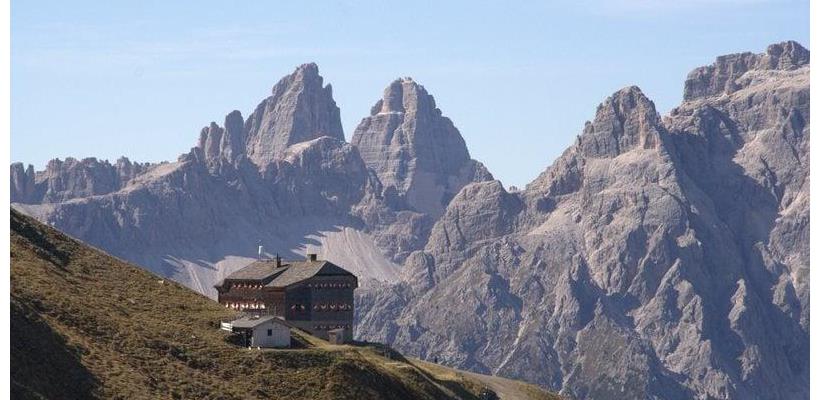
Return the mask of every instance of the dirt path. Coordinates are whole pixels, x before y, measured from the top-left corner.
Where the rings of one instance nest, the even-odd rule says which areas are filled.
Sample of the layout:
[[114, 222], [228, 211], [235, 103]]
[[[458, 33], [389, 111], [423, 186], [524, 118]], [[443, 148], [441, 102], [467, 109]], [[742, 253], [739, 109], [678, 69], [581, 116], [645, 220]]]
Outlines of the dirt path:
[[518, 382], [495, 376], [490, 376], [464, 371], [460, 372], [466, 376], [481, 382], [492, 390], [503, 400], [507, 400], [530, 399], [532, 394], [522, 391], [522, 385]]
[[442, 371], [449, 371], [445, 373], [461, 375], [464, 378], [480, 384], [487, 387], [497, 394], [500, 399], [505, 400], [547, 400], [560, 399], [559, 397], [546, 393], [541, 390], [522, 382], [496, 376], [485, 375], [466, 371], [453, 369], [436, 364], [432, 364], [426, 361], [412, 359], [410, 362], [418, 367], [421, 367], [431, 372]]
[[[460, 382], [465, 380], [472, 381], [474, 385], [485, 386], [497, 394], [500, 400], [556, 400], [561, 398], [553, 394], [545, 392], [541, 389], [523, 382], [513, 380], [496, 376], [485, 375], [451, 368], [441, 365], [413, 358], [408, 358], [403, 361], [383, 359], [381, 355], [360, 348], [359, 355], [370, 359], [376, 363], [381, 363], [384, 367], [395, 370], [400, 370], [410, 368], [417, 369], [428, 382], [440, 389], [443, 393], [452, 398], [460, 398], [460, 396], [441, 382], [446, 381]], [[316, 346], [331, 350], [343, 351], [356, 348], [345, 345], [331, 345], [321, 340], [310, 337], [311, 343], [315, 342]]]

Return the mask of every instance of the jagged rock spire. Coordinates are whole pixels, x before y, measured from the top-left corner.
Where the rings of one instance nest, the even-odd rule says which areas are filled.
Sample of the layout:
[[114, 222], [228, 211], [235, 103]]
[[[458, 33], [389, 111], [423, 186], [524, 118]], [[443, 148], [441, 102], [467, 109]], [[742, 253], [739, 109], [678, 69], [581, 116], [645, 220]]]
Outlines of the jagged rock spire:
[[323, 79], [318, 73], [317, 64], [310, 63], [299, 66], [293, 73], [282, 78], [272, 89], [272, 95], [261, 102], [245, 122], [239, 111], [234, 110], [225, 117], [224, 125], [220, 126], [214, 122], [202, 129], [197, 147], [207, 161], [221, 160], [233, 162], [243, 153], [254, 163], [263, 168], [275, 160], [281, 158], [289, 146], [326, 136], [345, 141], [341, 123], [339, 109], [332, 97], [332, 89], [330, 85], [323, 86]]
[[301, 65], [291, 74], [281, 79], [272, 89], [272, 95], [259, 104], [254, 112], [250, 114], [244, 126], [244, 139], [245, 151], [252, 162], [263, 167], [282, 155], [290, 145], [315, 139], [324, 136], [328, 136], [344, 141], [339, 109], [333, 99], [331, 85], [323, 86], [323, 78], [319, 75], [317, 65], [313, 63]]
[[202, 154], [207, 161], [222, 160], [230, 162], [234, 161], [238, 155], [245, 152], [243, 140], [244, 136], [244, 122], [241, 113], [235, 109], [225, 117], [224, 128], [213, 122], [202, 129], [197, 147], [201, 150]]
[[663, 129], [659, 115], [656, 110], [653, 102], [647, 98], [637, 86], [631, 86], [615, 92], [598, 107], [594, 121], [587, 123], [579, 140], [579, 144], [582, 154], [588, 157], [613, 157], [637, 147], [648, 149], [657, 147], [661, 142], [660, 134]]
[[10, 174], [11, 190], [10, 194], [12, 203], [16, 202], [23, 203], [30, 203], [36, 201], [35, 194], [36, 189], [35, 184], [35, 173], [32, 165], [30, 163], [26, 168], [23, 163], [17, 162], [10, 165]]
[[113, 166], [108, 160], [101, 160], [91, 157], [80, 160], [68, 156], [65, 160], [53, 159], [49, 161], [44, 171], [35, 172], [31, 164], [25, 170], [22, 163], [11, 163], [11, 201], [30, 204], [60, 202], [76, 198], [110, 193], [121, 189], [131, 180], [150, 169], [152, 164], [132, 162], [126, 157], [119, 158]]
[[371, 109], [371, 115], [363, 120], [356, 129], [352, 140], [368, 167], [374, 170], [385, 187], [403, 197], [410, 208], [434, 215], [440, 215], [449, 200], [468, 182], [490, 180], [491, 176], [481, 164], [471, 159], [464, 140], [450, 119], [444, 116], [436, 106], [434, 98], [420, 85], [410, 78], [394, 80], [385, 90], [383, 96]]

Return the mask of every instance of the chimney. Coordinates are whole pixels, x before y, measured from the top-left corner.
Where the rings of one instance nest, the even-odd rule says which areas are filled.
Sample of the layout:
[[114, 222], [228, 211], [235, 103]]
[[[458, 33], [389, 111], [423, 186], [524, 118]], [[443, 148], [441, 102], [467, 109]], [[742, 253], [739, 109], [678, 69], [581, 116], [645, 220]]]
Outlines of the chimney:
[[308, 253], [307, 256], [309, 261], [317, 261], [317, 254], [313, 253]]
[[259, 245], [258, 248], [258, 258], [260, 261], [263, 257], [264, 250], [262, 245]]
[[275, 263], [276, 267], [281, 267], [282, 265], [281, 259], [278, 253], [276, 254]]

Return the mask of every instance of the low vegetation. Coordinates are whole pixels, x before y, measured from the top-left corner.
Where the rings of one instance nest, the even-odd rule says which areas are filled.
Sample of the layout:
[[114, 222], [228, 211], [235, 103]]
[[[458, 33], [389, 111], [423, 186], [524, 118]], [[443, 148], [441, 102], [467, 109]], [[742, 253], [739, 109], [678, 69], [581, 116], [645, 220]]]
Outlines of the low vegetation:
[[[115, 399], [253, 399], [257, 398], [318, 399], [404, 399], [493, 398], [493, 391], [479, 378], [447, 368], [408, 359], [379, 345], [365, 344], [334, 346], [305, 334], [296, 333], [298, 348], [287, 350], [249, 350], [231, 344], [227, 333], [218, 329], [219, 323], [235, 316], [213, 301], [175, 283], [163, 279], [75, 240], [12, 210], [11, 215], [11, 364], [12, 399], [108, 398]], [[507, 380], [532, 399], [547, 399], [553, 396], [529, 385]]]

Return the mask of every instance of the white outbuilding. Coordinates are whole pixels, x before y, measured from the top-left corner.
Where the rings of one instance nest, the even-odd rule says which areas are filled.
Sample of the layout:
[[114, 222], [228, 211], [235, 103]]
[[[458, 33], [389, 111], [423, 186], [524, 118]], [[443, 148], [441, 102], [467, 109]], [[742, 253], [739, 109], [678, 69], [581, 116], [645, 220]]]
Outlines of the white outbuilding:
[[249, 347], [276, 348], [283, 348], [290, 347], [291, 336], [290, 329], [281, 319], [271, 315], [263, 316], [246, 316], [223, 325], [223, 328], [228, 328], [233, 332], [243, 335], [244, 344]]

